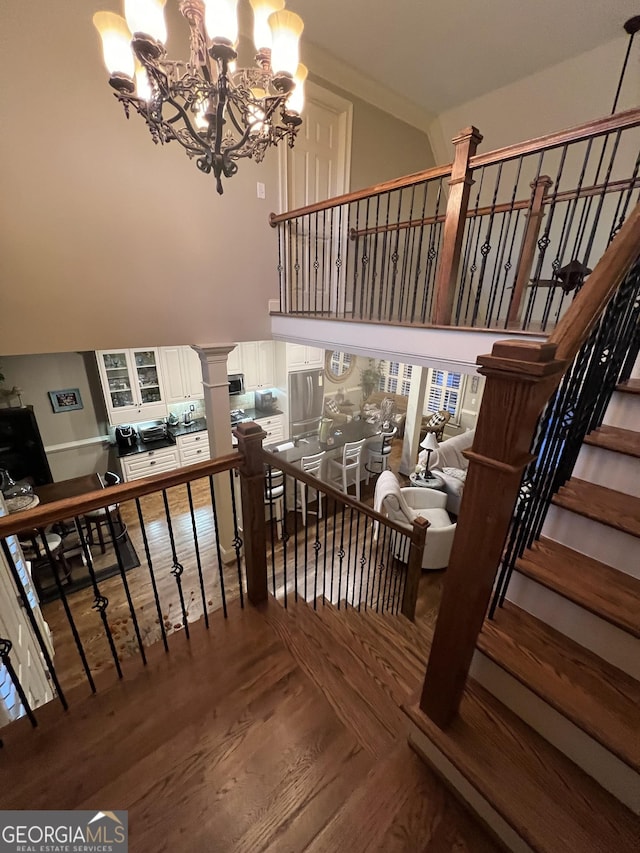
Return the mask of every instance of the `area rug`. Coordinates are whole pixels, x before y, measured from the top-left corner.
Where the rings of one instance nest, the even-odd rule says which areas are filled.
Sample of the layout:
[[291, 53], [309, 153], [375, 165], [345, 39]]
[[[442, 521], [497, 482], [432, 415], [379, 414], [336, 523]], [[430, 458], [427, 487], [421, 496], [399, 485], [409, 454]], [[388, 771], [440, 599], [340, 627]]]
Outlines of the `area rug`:
[[[91, 546], [92, 559], [97, 581], [100, 582], [120, 573], [117, 554], [112, 545], [108, 543], [105, 555], [101, 553], [98, 545]], [[67, 596], [91, 586], [92, 581], [87, 567], [78, 555], [69, 559], [69, 563], [72, 568], [70, 581], [66, 582], [61, 578], [64, 591]], [[41, 603], [46, 604], [61, 597], [51, 567], [47, 562], [43, 562], [37, 567], [39, 583], [42, 588], [39, 595]], [[139, 566], [140, 562], [134, 547], [126, 531], [124, 535], [116, 541], [116, 546], [121, 556], [125, 573]]]

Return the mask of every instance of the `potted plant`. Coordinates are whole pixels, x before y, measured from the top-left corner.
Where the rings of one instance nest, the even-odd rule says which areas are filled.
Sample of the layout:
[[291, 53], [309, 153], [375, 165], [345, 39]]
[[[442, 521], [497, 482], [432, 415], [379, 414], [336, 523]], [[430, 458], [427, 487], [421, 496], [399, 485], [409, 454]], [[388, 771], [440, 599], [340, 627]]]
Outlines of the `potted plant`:
[[375, 359], [369, 359], [368, 366], [361, 370], [361, 378], [363, 401], [366, 401], [371, 394], [378, 388], [380, 381], [383, 377], [380, 362], [376, 362]]

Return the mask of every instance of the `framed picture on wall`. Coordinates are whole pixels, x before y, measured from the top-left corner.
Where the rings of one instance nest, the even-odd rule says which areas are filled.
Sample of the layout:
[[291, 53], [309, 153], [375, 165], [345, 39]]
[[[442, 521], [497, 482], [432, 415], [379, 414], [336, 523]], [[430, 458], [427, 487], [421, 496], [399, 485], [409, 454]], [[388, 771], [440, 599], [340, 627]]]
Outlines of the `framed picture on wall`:
[[83, 409], [83, 405], [79, 389], [75, 388], [73, 389], [65, 389], [48, 392], [54, 413], [58, 413], [76, 410]]

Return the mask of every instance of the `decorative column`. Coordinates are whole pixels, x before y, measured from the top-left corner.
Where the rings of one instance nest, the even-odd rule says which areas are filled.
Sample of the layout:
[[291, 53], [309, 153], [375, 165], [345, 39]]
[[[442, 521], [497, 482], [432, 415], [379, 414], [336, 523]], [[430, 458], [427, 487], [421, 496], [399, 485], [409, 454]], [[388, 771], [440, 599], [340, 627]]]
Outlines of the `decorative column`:
[[414, 365], [412, 369], [410, 388], [408, 397], [402, 455], [399, 471], [407, 477], [414, 471], [419, 451], [420, 432], [428, 372], [428, 368]]
[[[230, 416], [227, 370], [227, 356], [235, 347], [235, 343], [224, 344], [191, 345], [200, 356], [208, 433], [212, 458], [230, 454], [233, 450]], [[226, 562], [232, 562], [237, 556], [233, 545], [234, 529], [230, 487], [228, 473], [214, 476], [214, 489], [222, 558]], [[237, 500], [236, 507], [240, 506], [241, 501]]]

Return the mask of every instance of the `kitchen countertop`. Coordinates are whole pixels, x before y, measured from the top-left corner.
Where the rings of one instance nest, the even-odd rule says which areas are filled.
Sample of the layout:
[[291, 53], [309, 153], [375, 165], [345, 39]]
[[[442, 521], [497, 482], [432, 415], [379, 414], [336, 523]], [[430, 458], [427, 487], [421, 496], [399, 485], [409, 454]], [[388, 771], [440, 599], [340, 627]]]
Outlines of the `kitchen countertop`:
[[278, 409], [273, 409], [269, 411], [264, 411], [253, 408], [244, 409], [244, 415], [242, 416], [244, 421], [252, 421], [270, 417], [283, 415], [282, 411]]
[[377, 424], [371, 424], [362, 420], [355, 420], [343, 425], [332, 433], [333, 444], [321, 444], [316, 436], [298, 440], [298, 445], [278, 452], [277, 447], [290, 442], [278, 442], [264, 448], [290, 463], [296, 463], [304, 456], [312, 455], [322, 451], [331, 452], [340, 451], [347, 442], [357, 441], [363, 438], [368, 439], [380, 434], [382, 428]]
[[177, 437], [194, 433], [205, 431], [207, 428], [206, 418], [200, 418], [187, 425], [181, 423], [174, 426], [168, 425], [169, 434], [177, 438]]

